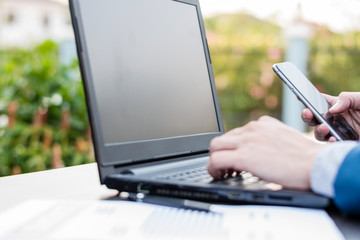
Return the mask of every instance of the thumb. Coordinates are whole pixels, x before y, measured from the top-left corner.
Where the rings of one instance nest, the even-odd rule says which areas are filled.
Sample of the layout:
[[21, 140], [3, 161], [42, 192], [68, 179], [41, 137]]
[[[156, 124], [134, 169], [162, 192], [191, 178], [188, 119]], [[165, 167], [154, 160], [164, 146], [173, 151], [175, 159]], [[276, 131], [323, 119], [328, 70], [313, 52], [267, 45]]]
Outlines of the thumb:
[[358, 93], [344, 92], [340, 94], [336, 102], [329, 110], [330, 113], [334, 114], [341, 113], [347, 110], [351, 109], [356, 110], [360, 110], [360, 93]]

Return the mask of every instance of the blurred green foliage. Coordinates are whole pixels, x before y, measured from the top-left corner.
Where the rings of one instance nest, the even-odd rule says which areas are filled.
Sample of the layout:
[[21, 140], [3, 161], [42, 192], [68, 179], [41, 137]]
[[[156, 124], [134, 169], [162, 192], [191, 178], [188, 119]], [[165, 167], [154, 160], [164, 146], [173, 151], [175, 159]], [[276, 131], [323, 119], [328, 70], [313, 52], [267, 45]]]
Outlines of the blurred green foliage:
[[[272, 63], [284, 61], [284, 53], [286, 46], [286, 40], [283, 35], [282, 29], [278, 26], [243, 13], [216, 15], [205, 20], [205, 26], [212, 59], [213, 67], [220, 105], [226, 130], [236, 127], [265, 114], [281, 119], [282, 83], [272, 71]], [[360, 37], [360, 32], [350, 32], [342, 34], [333, 33], [326, 27], [314, 25], [314, 35], [311, 42], [308, 76], [320, 91], [337, 96], [342, 91], [360, 91], [360, 86]]]
[[337, 95], [341, 92], [346, 91], [360, 91], [360, 32], [349, 32], [342, 34], [337, 34], [329, 31], [327, 28], [319, 27], [315, 33], [315, 35], [311, 43], [311, 52], [309, 68], [309, 77], [317, 86], [323, 92], [333, 95]]
[[[61, 160], [65, 166], [75, 165], [92, 161], [92, 157], [77, 150], [77, 144], [81, 144], [81, 139], [86, 139], [89, 130], [83, 90], [77, 60], [68, 65], [61, 64], [59, 60], [59, 50], [58, 45], [51, 41], [47, 41], [31, 50], [18, 49], [7, 49], [0, 52], [0, 119], [4, 122], [0, 126], [0, 175], [7, 175], [13, 172], [29, 172], [51, 168], [53, 155], [53, 147], [57, 142], [61, 147]], [[9, 128], [6, 123], [12, 119], [8, 114], [8, 105], [15, 102], [17, 106], [15, 126]], [[69, 118], [68, 127], [60, 125], [67, 120], [62, 118]], [[34, 123], [41, 120], [43, 123]]]
[[245, 14], [229, 14], [225, 15], [218, 15], [204, 20], [211, 55], [214, 74], [222, 113], [224, 121], [225, 129], [230, 129], [265, 114], [279, 117], [281, 109], [281, 82], [276, 79], [272, 71], [272, 65], [273, 63], [282, 61], [284, 44], [280, 27]]

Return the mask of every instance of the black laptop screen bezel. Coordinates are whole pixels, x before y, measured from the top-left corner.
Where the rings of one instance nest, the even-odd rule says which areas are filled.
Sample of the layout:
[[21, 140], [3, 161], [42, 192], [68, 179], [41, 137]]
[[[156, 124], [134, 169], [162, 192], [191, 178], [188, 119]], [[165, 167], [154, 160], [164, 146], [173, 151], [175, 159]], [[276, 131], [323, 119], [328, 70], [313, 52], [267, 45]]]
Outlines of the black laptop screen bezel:
[[[92, 132], [96, 160], [100, 165], [105, 167], [114, 165], [118, 166], [125, 165], [140, 161], [152, 161], [169, 155], [173, 156], [177, 154], [181, 155], [207, 151], [208, 150], [210, 141], [215, 137], [221, 135], [224, 131], [217, 94], [215, 86], [214, 78], [210, 56], [208, 48], [204, 25], [198, 0], [168, 0], [181, 3], [193, 5], [197, 11], [200, 29], [210, 82], [219, 131], [215, 132], [185, 136], [174, 137], [170, 138], [157, 139], [120, 144], [110, 145], [105, 143], [102, 134], [98, 108], [95, 97], [94, 84], [90, 68], [89, 55], [87, 51], [87, 46], [84, 31], [82, 24], [81, 13], [79, 3], [80, 0], [69, 0], [71, 16], [74, 30], [81, 73], [83, 81], [89, 119]], [[102, 1], [103, 4], [107, 4], [106, 1]]]

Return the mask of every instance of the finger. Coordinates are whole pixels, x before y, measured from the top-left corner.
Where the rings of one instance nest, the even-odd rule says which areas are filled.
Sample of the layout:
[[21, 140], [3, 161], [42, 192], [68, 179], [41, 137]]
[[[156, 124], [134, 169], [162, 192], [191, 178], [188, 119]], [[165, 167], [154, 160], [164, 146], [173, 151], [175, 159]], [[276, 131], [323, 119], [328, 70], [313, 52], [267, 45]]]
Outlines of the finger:
[[336, 102], [329, 110], [329, 112], [334, 114], [339, 113], [341, 113], [349, 109], [358, 110], [360, 110], [360, 93], [346, 92], [341, 92]]
[[262, 116], [257, 120], [251, 121], [242, 127], [237, 128], [232, 130], [225, 134], [228, 135], [241, 135], [245, 133], [256, 131], [261, 127], [262, 127], [267, 124], [272, 124], [276, 122], [277, 120], [278, 122], [280, 121], [276, 119], [268, 116]]
[[314, 126], [319, 125], [319, 122], [315, 119], [314, 114], [308, 109], [306, 108], [302, 111], [301, 116], [303, 121], [309, 126]]
[[210, 143], [210, 153], [222, 150], [231, 150], [236, 149], [239, 144], [239, 137], [238, 137], [235, 135], [222, 135], [224, 136], [214, 138]]
[[328, 141], [331, 142], [336, 142], [338, 140], [333, 136], [331, 136]]
[[255, 126], [255, 129], [259, 128], [259, 126], [268, 127], [266, 126], [271, 126], [277, 124], [283, 124], [283, 122], [276, 118], [270, 116], [264, 115], [265, 116], [261, 116], [258, 120], [253, 126], [254, 128]]
[[208, 163], [208, 173], [216, 179], [221, 178], [225, 172], [227, 173], [230, 171], [238, 171], [242, 170], [238, 167], [241, 165], [241, 161], [239, 155], [237, 151], [220, 151], [216, 152], [213, 152], [210, 156], [210, 160]]
[[224, 135], [226, 135], [230, 136], [231, 135], [238, 135], [242, 133], [243, 131], [242, 127], [237, 127], [239, 128], [235, 128], [229, 131]]
[[279, 122], [279, 120], [273, 117], [265, 115], [261, 116], [258, 120], [258, 121], [263, 122]]
[[341, 113], [349, 109], [350, 104], [349, 100], [345, 99], [341, 99], [339, 98], [338, 100], [329, 110], [330, 113], [335, 114]]
[[327, 94], [322, 93], [322, 94], [330, 105], [333, 106], [336, 102], [338, 98], [339, 97], [335, 97]]
[[321, 140], [319, 141], [324, 141], [328, 139], [329, 137], [330, 131], [328, 127], [324, 124], [321, 124], [315, 128], [315, 135], [316, 139]]

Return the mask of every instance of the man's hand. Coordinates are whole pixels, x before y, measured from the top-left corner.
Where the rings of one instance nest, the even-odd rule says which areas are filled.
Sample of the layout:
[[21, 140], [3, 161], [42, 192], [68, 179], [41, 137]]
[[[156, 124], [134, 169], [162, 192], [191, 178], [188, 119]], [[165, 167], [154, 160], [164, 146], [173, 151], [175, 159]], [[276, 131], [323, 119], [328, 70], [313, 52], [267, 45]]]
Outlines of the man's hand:
[[221, 177], [227, 173], [231, 173], [234, 171], [248, 171], [264, 180], [280, 184], [285, 187], [297, 189], [310, 189], [310, 175], [313, 163], [317, 154], [326, 145], [314, 141], [292, 128], [273, 118], [265, 116], [242, 127], [234, 129], [223, 135], [212, 140], [210, 146], [210, 160], [208, 164], [208, 172], [216, 179]]
[[[346, 121], [351, 125], [356, 132], [360, 135], [360, 92], [343, 92], [337, 97], [332, 96], [323, 94], [327, 101], [332, 107], [328, 110], [332, 114], [341, 114]], [[327, 140], [331, 142], [335, 142], [337, 140], [332, 135], [329, 139], [329, 134], [330, 132], [328, 128], [325, 124], [319, 124], [314, 117], [313, 113], [309, 109], [305, 108], [302, 113], [302, 120], [310, 126], [315, 126], [315, 136], [318, 140], [325, 141]]]

